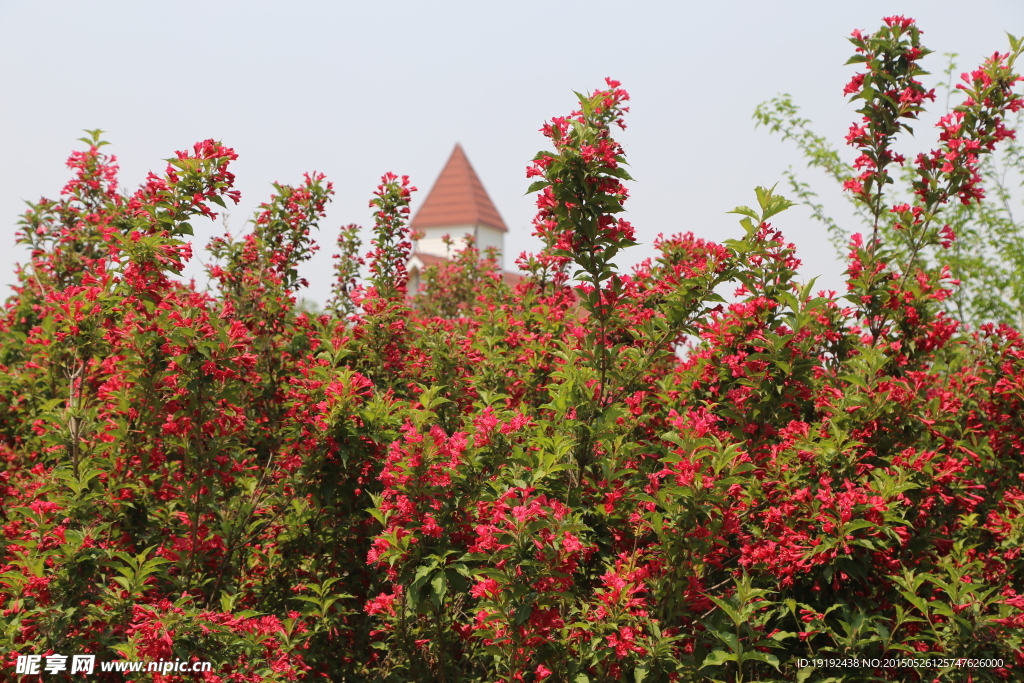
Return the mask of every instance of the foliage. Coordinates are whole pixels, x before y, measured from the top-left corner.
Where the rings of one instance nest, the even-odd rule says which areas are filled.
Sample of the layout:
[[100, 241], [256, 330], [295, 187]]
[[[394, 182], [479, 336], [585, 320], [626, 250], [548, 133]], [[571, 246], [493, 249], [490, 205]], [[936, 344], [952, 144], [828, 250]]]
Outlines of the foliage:
[[[935, 155], [957, 153], [960, 140], [969, 154], [978, 156], [971, 166], [960, 171], [971, 176], [970, 190], [956, 202], [933, 201], [934, 220], [947, 223], [958, 239], [936, 244], [916, 245], [900, 231], [901, 224], [896, 216], [876, 216], [856, 194], [847, 194], [854, 216], [885, 239], [902, 260], [917, 258], [934, 266], [947, 265], [960, 286], [953, 289], [943, 307], [959, 319], [977, 326], [986, 322], [1005, 322], [1019, 328], [1024, 322], [1024, 227], [1013, 208], [1024, 185], [1024, 157], [1019, 143], [1010, 135], [1003, 118], [1011, 117], [1017, 128], [1021, 121], [1021, 110], [985, 99], [1004, 91], [1021, 43], [1011, 36], [1011, 53], [993, 55], [978, 69], [963, 74], [954, 89], [955, 54], [948, 54], [945, 119], [940, 124], [955, 143], [932, 152], [931, 163], [955, 163]], [[826, 138], [814, 132], [789, 95], [781, 95], [756, 107], [755, 120], [798, 146], [810, 168], [818, 169], [847, 190], [864, 168], [863, 156], [852, 164], [844, 162], [839, 151]], [[855, 100], [874, 93], [880, 82], [887, 95], [916, 116], [924, 99], [935, 100], [935, 90], [926, 91], [916, 80], [903, 90], [893, 79], [901, 76], [906, 82], [910, 69], [918, 76], [928, 74], [915, 63], [929, 52], [919, 47], [919, 35], [915, 35], [905, 50], [918, 50], [911, 60], [907, 54], [888, 53], [889, 64], [877, 64], [878, 74], [857, 74], [843, 90]], [[881, 207], [884, 196], [909, 197], [927, 180], [921, 173], [928, 163], [919, 159], [913, 166], [897, 155], [883, 161], [884, 166], [897, 159], [900, 167], [893, 173], [883, 169], [875, 197]], [[785, 174], [792, 191], [827, 229], [832, 243], [842, 255], [853, 231], [839, 224], [820, 201], [816, 192], [790, 169]], [[969, 119], [979, 116], [993, 116], [992, 129], [971, 140], [961, 140], [958, 130], [977, 131]], [[888, 155], [902, 113], [891, 111], [893, 131], [874, 131], [885, 136]], [[860, 146], [861, 127], [855, 124], [847, 138], [848, 145]], [[879, 35], [873, 52], [890, 47], [877, 41], [892, 41], [893, 35]], [[961, 104], [949, 109], [949, 101], [952, 95], [964, 96]], [[853, 36], [854, 43], [863, 43], [863, 37]], [[998, 151], [990, 146], [995, 142], [1002, 143]], [[1006, 115], [985, 109], [993, 106]], [[990, 201], [974, 201], [989, 195]]]
[[499, 266], [496, 248], [490, 247], [481, 254], [472, 235], [467, 234], [464, 239], [464, 247], [453, 252], [454, 242], [447, 234], [441, 238], [452, 256], [441, 264], [427, 266], [424, 270], [419, 288], [413, 297], [414, 305], [421, 316], [454, 319], [463, 318], [475, 305], [507, 299], [512, 295]]
[[[197, 144], [130, 196], [117, 191], [115, 162], [95, 132], [69, 162], [75, 174], [59, 200], [40, 200], [24, 217], [20, 239], [33, 250], [0, 321], [0, 437], [3, 546], [0, 550], [0, 642], [6, 674], [19, 654], [94, 653], [101, 659], [206, 660], [214, 665], [206, 681], [730, 681], [1010, 680], [1024, 663], [1024, 336], [1005, 324], [969, 331], [945, 309], [956, 285], [938, 260], [957, 235], [941, 218], [947, 200], [978, 204], [983, 158], [1013, 136], [1001, 121], [1023, 105], [1011, 65], [1022, 45], [973, 73], [964, 102], [941, 122], [939, 148], [913, 162], [912, 194], [895, 206], [888, 196], [901, 162], [892, 143], [932, 97], [917, 80], [924, 51], [912, 20], [890, 16], [875, 34], [854, 33], [855, 61], [866, 69], [849, 87], [863, 117], [849, 137], [861, 154], [847, 187], [873, 232], [850, 237], [845, 298], [798, 283], [796, 250], [772, 224], [792, 203], [761, 187], [753, 207], [738, 206], [739, 236], [720, 245], [685, 234], [658, 238], [658, 256], [623, 274], [612, 259], [635, 240], [624, 210], [625, 157], [612, 129], [622, 125], [627, 95], [617, 82], [579, 98], [578, 110], [543, 127], [550, 146], [531, 161], [541, 253], [519, 259], [529, 275], [512, 287], [473, 250], [428, 275], [418, 299], [407, 291], [409, 181], [387, 173], [373, 196], [374, 234], [367, 283], [357, 284], [355, 229], [344, 229], [337, 285], [325, 313], [311, 316], [295, 304], [305, 258], [332, 187], [316, 174], [295, 187], [278, 185], [243, 237], [212, 241], [211, 291], [200, 292], [173, 279], [190, 255], [188, 220], [232, 199], [231, 150], [210, 140]], [[184, 676], [146, 673], [143, 680], [178, 681]]]

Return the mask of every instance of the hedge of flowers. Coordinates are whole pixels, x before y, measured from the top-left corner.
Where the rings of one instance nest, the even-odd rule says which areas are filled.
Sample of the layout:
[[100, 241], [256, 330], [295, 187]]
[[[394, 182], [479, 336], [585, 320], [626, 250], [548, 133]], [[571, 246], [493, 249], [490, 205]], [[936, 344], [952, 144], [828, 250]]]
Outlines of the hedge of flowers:
[[[907, 161], [893, 145], [935, 94], [922, 85], [920, 30], [910, 19], [889, 16], [877, 32], [852, 34], [858, 73], [845, 89], [860, 108], [847, 140], [860, 156], [847, 186], [877, 226], [849, 243], [845, 293], [817, 292], [797, 279], [799, 259], [776, 224], [790, 201], [759, 187], [754, 207], [739, 207], [736, 238], [717, 244], [685, 234], [659, 237], [656, 256], [626, 274], [614, 265], [618, 252], [635, 244], [633, 228], [622, 216], [630, 178], [615, 130], [624, 125], [628, 95], [616, 81], [579, 99], [579, 109], [543, 126], [549, 145], [529, 163], [542, 251], [518, 259], [526, 279], [506, 285], [492, 256], [469, 247], [448, 265], [427, 272], [421, 292], [408, 292], [410, 181], [388, 173], [372, 196], [374, 237], [363, 282], [357, 227], [340, 231], [337, 283], [325, 314], [306, 313], [295, 303], [331, 186], [320, 174], [276, 188], [243, 235], [213, 240], [207, 290], [175, 279], [192, 255], [190, 222], [234, 201], [231, 149], [209, 139], [179, 153], [131, 194], [118, 189], [116, 163], [96, 131], [68, 161], [73, 176], [57, 200], [41, 199], [23, 217], [19, 240], [32, 251], [0, 320], [0, 609], [0, 676], [13, 681], [17, 655], [94, 653], [99, 659], [211, 661], [214, 670], [198, 675], [143, 673], [133, 680], [276, 681], [753, 681], [1020, 680], [1024, 665], [1024, 338], [1019, 330], [993, 324], [970, 330], [940, 306], [958, 283], [916, 257], [921, 248], [956, 240], [942, 216], [947, 204], [983, 202], [978, 161], [1013, 134], [1003, 120], [1024, 105], [1013, 64], [1024, 49], [1018, 40], [963, 78], [964, 101], [941, 119], [935, 150]], [[891, 173], [909, 164], [916, 175], [912, 197], [891, 197]], [[880, 226], [896, 226], [911, 248], [896, 251], [879, 237]]]

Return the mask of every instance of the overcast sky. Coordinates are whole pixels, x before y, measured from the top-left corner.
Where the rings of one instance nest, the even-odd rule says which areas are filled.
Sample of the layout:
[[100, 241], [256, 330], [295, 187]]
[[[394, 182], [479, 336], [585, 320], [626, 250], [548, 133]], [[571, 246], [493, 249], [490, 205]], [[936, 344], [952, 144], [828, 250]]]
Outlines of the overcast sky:
[[[0, 126], [6, 137], [0, 168], [0, 286], [14, 283], [13, 266], [26, 255], [13, 249], [15, 226], [25, 200], [57, 195], [70, 174], [63, 164], [83, 129], [102, 128], [120, 162], [122, 189], [133, 190], [149, 170], [163, 171], [166, 158], [202, 139], [217, 138], [238, 152], [234, 168], [243, 202], [230, 211], [230, 227], [239, 231], [275, 182], [298, 183], [305, 171], [324, 171], [337, 190], [318, 238], [323, 250], [304, 270], [312, 285], [306, 297], [322, 304], [330, 288], [331, 258], [337, 227], [352, 222], [371, 224], [367, 202], [382, 172], [408, 174], [419, 188], [413, 210], [422, 201], [456, 142], [460, 142], [509, 227], [505, 264], [510, 269], [518, 252], [536, 249], [529, 227], [535, 209], [524, 173], [528, 161], [545, 143], [538, 130], [546, 119], [572, 111], [574, 91], [598, 88], [606, 75], [620, 80], [632, 96], [628, 130], [620, 135], [635, 179], [627, 207], [642, 244], [621, 256], [624, 267], [652, 254], [655, 235], [689, 231], [718, 241], [739, 235], [738, 217], [724, 213], [738, 204], [754, 204], [753, 187], [779, 182], [786, 167], [803, 165], [792, 147], [752, 124], [756, 104], [789, 91], [821, 133], [840, 142], [854, 116], [841, 91], [854, 69], [843, 65], [853, 49], [845, 39], [853, 29], [874, 30], [891, 13], [915, 17], [924, 31], [923, 43], [937, 53], [924, 63], [940, 79], [944, 52], [959, 52], [962, 71], [1008, 45], [1005, 33], [1024, 34], [1024, 0], [1008, 0], [683, 2], [531, 1], [510, 2], [218, 2], [0, 1]], [[799, 247], [805, 277], [821, 275], [820, 284], [839, 289], [841, 268], [821, 227], [796, 207], [773, 221]], [[805, 172], [829, 205], [840, 206], [840, 194], [818, 175]], [[196, 231], [197, 256], [220, 226], [209, 224]], [[919, 127], [917, 144], [927, 148], [935, 138], [931, 128]], [[189, 272], [200, 277], [203, 269], [194, 262]]]

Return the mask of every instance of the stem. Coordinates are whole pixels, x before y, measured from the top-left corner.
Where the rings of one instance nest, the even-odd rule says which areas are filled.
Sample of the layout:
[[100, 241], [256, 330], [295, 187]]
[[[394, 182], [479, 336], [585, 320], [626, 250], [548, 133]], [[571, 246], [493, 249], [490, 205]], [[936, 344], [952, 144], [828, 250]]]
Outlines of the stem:
[[72, 414], [68, 420], [68, 424], [70, 439], [73, 473], [76, 479], [79, 477], [80, 449], [80, 431], [81, 425], [77, 415], [81, 413], [82, 403], [82, 394], [80, 380], [84, 371], [84, 364], [80, 365], [77, 358], [78, 353], [77, 348], [73, 351], [71, 370], [67, 372], [69, 383], [69, 392], [68, 407]]
[[445, 657], [446, 645], [444, 635], [444, 631], [442, 627], [442, 611], [440, 607], [435, 611], [435, 628], [439, 642], [438, 655], [438, 666], [440, 674], [440, 679], [441, 683], [447, 683], [446, 661]]
[[[198, 529], [200, 520], [200, 505], [199, 498], [201, 487], [201, 468], [197, 467], [191, 486], [190, 497], [192, 505], [191, 516], [191, 533], [190, 552], [186, 590], [191, 590], [195, 570], [197, 550]], [[203, 399], [202, 394], [202, 384], [200, 383], [197, 389], [197, 397], [198, 413], [193, 423], [194, 438], [189, 440], [183, 455], [183, 465], [194, 465], [198, 458], [189, 458], [189, 451], [193, 442], [197, 444], [201, 443], [202, 436], [201, 432]], [[186, 477], [188, 473], [186, 469]]]
[[743, 650], [742, 643], [740, 639], [741, 635], [741, 631], [739, 623], [736, 623], [735, 627], [735, 631], [737, 639], [737, 645], [738, 649], [737, 653], [737, 664], [738, 670], [736, 683], [743, 683]]

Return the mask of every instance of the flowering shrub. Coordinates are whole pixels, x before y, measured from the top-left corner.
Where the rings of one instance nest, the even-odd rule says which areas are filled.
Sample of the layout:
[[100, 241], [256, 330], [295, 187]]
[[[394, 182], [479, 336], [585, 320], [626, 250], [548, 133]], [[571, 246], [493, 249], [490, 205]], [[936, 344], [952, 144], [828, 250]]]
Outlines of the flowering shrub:
[[[1024, 227], [1012, 211], [1013, 191], [1022, 181], [1021, 146], [1012, 134], [1012, 123], [1020, 124], [1024, 112], [1005, 99], [1010, 93], [1017, 42], [1011, 37], [1011, 53], [995, 53], [976, 70], [962, 74], [954, 87], [955, 55], [948, 55], [945, 114], [940, 123], [939, 147], [909, 163], [891, 147], [899, 131], [911, 129], [899, 119], [914, 119], [936, 96], [934, 88], [926, 90], [917, 78], [926, 74], [919, 62], [929, 51], [920, 44], [920, 29], [903, 19], [871, 37], [858, 32], [851, 38], [858, 52], [850, 63], [865, 63], [867, 70], [854, 76], [842, 92], [864, 102], [863, 114], [873, 114], [851, 127], [846, 142], [862, 151], [852, 164], [847, 164], [825, 138], [813, 133], [787, 94], [757, 106], [756, 121], [796, 143], [812, 166], [818, 167], [848, 191], [854, 213], [874, 236], [882, 235], [889, 249], [901, 259], [925, 260], [934, 266], [947, 265], [960, 285], [951, 290], [942, 307], [975, 326], [992, 321], [1021, 326], [1024, 295]], [[881, 199], [886, 185], [890, 194], [915, 194], [930, 205], [931, 219], [950, 226], [943, 238], [919, 243], [903, 228], [909, 222], [920, 225], [924, 206], [917, 206], [910, 217], [876, 212], [869, 196]], [[830, 217], [809, 186], [786, 172], [792, 190], [827, 228], [834, 246], [843, 254], [854, 231]], [[961, 103], [950, 110], [949, 101], [959, 96]], [[895, 203], [907, 212], [912, 206]], [[942, 178], [932, 172], [941, 168]]]
[[[116, 165], [96, 132], [69, 162], [74, 175], [59, 199], [36, 202], [22, 221], [20, 239], [32, 252], [0, 321], [0, 436], [3, 547], [0, 551], [3, 672], [9, 677], [18, 654], [87, 653], [110, 659], [211, 661], [205, 681], [641, 681], [1014, 680], [1024, 662], [1024, 337], [1008, 326], [968, 328], [942, 306], [957, 284], [922, 251], [954, 242], [956, 232], [938, 218], [947, 201], [982, 202], [979, 161], [1013, 134], [1003, 120], [1024, 105], [1012, 67], [1020, 42], [966, 79], [968, 100], [941, 121], [938, 148], [915, 159], [912, 196], [890, 197], [898, 136], [933, 97], [920, 83], [921, 33], [910, 19], [890, 16], [875, 34], [854, 33], [855, 62], [865, 68], [846, 88], [861, 106], [848, 140], [861, 153], [847, 188], [877, 229], [850, 239], [845, 297], [798, 283], [796, 250], [772, 224], [791, 202], [761, 187], [754, 207], [738, 207], [740, 236], [719, 245], [686, 234], [658, 238], [658, 256], [623, 274], [613, 258], [635, 240], [623, 213], [629, 177], [614, 128], [623, 126], [628, 96], [617, 82], [579, 98], [579, 110], [543, 126], [549, 145], [530, 165], [542, 251], [519, 259], [528, 276], [512, 287], [472, 249], [424, 277], [425, 291], [408, 293], [410, 181], [387, 173], [373, 196], [374, 236], [367, 283], [359, 285], [356, 228], [342, 230], [336, 286], [323, 316], [300, 311], [298, 266], [316, 249], [311, 238], [333, 189], [316, 173], [295, 187], [278, 184], [243, 236], [214, 239], [208, 292], [174, 280], [191, 253], [189, 220], [237, 199], [229, 166], [234, 151], [209, 140], [178, 156], [131, 195], [117, 191]], [[878, 659], [857, 669], [828, 668], [817, 659]], [[932, 661], [917, 667], [880, 663], [908, 657]], [[182, 675], [146, 673], [154, 681], [186, 680]], [[906, 240], [898, 250], [886, 238], [895, 231]]]

